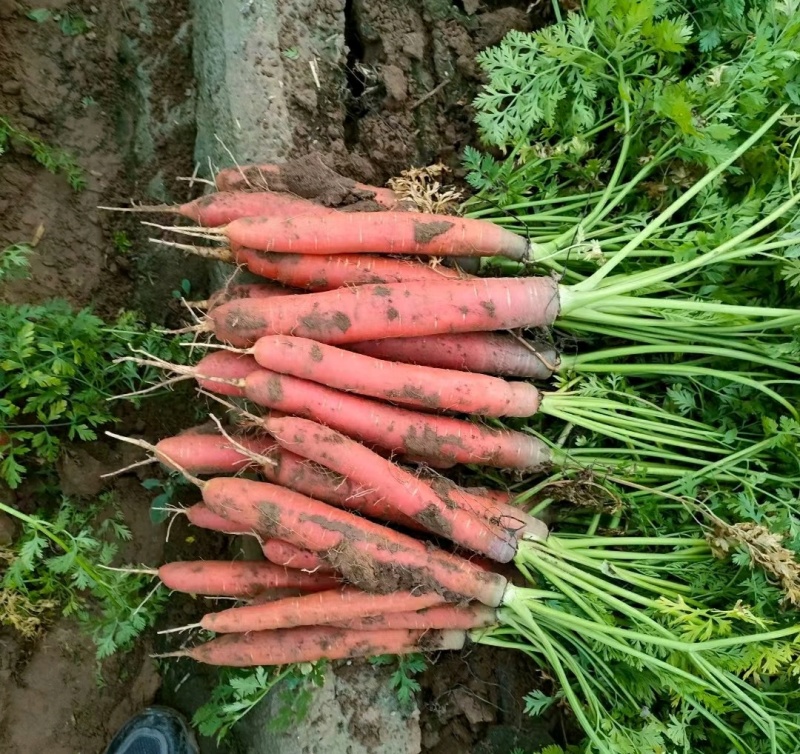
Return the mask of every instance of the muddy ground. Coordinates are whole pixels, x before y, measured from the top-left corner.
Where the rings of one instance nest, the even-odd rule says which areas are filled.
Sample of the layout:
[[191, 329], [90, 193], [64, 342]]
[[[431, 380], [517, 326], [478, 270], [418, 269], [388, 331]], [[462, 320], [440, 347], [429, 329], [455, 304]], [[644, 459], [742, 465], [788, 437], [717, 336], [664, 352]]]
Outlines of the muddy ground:
[[[171, 294], [186, 279], [199, 298], [207, 292], [209, 271], [204, 263], [153, 248], [134, 217], [99, 211], [97, 207], [131, 200], [181, 202], [199, 194], [202, 187], [176, 178], [208, 172], [195, 155], [213, 151], [196, 139], [197, 93], [195, 75], [204, 51], [196, 48], [190, 0], [124, 0], [112, 3], [40, 0], [32, 6], [0, 0], [0, 118], [52, 145], [70, 151], [85, 172], [87, 187], [78, 192], [36, 163], [27, 147], [16, 139], [0, 158], [0, 247], [41, 237], [32, 256], [32, 279], [7, 285], [0, 293], [6, 302], [37, 302], [57, 296], [111, 318], [122, 308], [136, 308], [158, 324], [177, 322], [179, 314]], [[512, 28], [527, 29], [547, 21], [525, 2], [450, 0], [329, 0], [318, 2], [281, 3], [278, 29], [287, 93], [279, 127], [290, 131], [288, 157], [319, 149], [346, 176], [380, 184], [406, 167], [442, 160], [457, 169], [460, 150], [475, 139], [469, 106], [480, 79], [473, 55]], [[59, 621], [36, 643], [25, 643], [8, 631], [0, 630], [0, 753], [94, 754], [102, 751], [113, 731], [141, 706], [159, 698], [160, 671], [148, 657], [153, 645], [149, 638], [127, 656], [112, 658], [103, 669], [104, 684], [98, 685], [92, 646], [69, 621]], [[423, 675], [420, 702], [421, 750], [431, 754], [507, 752], [523, 740], [527, 752], [551, 740], [548, 731], [526, 725], [521, 698], [532, 688], [548, 683], [532, 665], [479, 647], [464, 656], [445, 657]], [[230, 554], [222, 537], [194, 533], [178, 520], [166, 545], [164, 527], [153, 527], [140, 477], [130, 475], [109, 483], [136, 537], [123, 559], [152, 564], [180, 557], [222, 557]], [[64, 488], [74, 496], [98, 494], [97, 475], [119, 466], [127, 456], [117, 445], [96, 444], [71, 448], [59, 468]], [[120, 431], [156, 438], [190, 425], [195, 416], [188, 391], [150, 402], [141, 413], [124, 413]], [[164, 624], [183, 622], [197, 607], [177, 599]], [[309, 27], [314, 33], [316, 69], [294, 55], [308, 45]], [[87, 22], [79, 34], [66, 33], [60, 20], [68, 13]], [[42, 503], [24, 489], [9, 500], [30, 511]], [[325, 40], [326, 23], [344, 17], [344, 36]], [[31, 7], [51, 12], [35, 21], [26, 15]]]

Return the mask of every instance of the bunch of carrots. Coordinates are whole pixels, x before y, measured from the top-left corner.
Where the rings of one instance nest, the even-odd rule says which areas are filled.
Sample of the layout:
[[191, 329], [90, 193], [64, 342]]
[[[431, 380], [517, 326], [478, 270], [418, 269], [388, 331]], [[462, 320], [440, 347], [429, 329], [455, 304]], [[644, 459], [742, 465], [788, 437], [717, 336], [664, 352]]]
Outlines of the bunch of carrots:
[[[609, 752], [625, 732], [607, 711], [621, 701], [611, 677], [586, 678], [579, 665], [585, 658], [625, 655], [649, 669], [667, 689], [703, 689], [683, 700], [713, 717], [718, 713], [705, 701], [737, 687], [734, 710], [756, 726], [775, 725], [776, 703], [715, 663], [716, 643], [677, 638], [647, 611], [661, 599], [683, 600], [688, 585], [652, 575], [653, 548], [675, 567], [714, 557], [703, 538], [640, 539], [556, 536], [504, 491], [457, 485], [442, 472], [459, 463], [532, 473], [571, 462], [554, 444], [530, 432], [505, 429], [496, 419], [568, 412], [596, 430], [603, 415], [608, 433], [642, 454], [655, 445], [706, 454], [725, 453], [724, 443], [707, 427], [674, 416], [666, 423], [655, 405], [620, 406], [598, 397], [578, 408], [571, 395], [544, 392], [532, 382], [549, 379], [559, 368], [559, 356], [551, 345], [525, 337], [525, 331], [585, 318], [601, 298], [548, 276], [484, 278], [465, 273], [456, 262], [466, 257], [502, 257], [523, 264], [533, 260], [527, 239], [486, 221], [414, 211], [389, 190], [346, 182], [357, 204], [337, 208], [287, 193], [281, 166], [260, 165], [219, 171], [215, 193], [175, 208], [132, 208], [175, 212], [197, 224], [164, 228], [213, 242], [195, 245], [161, 242], [246, 268], [264, 282], [231, 285], [198, 305], [207, 315], [187, 330], [213, 334], [218, 344], [192, 368], [169, 364], [144, 354], [130, 358], [173, 371], [170, 381], [191, 378], [235, 418], [150, 444], [135, 440], [168, 468], [180, 471], [201, 490], [202, 502], [182, 511], [195, 526], [258, 537], [267, 562], [189, 562], [164, 565], [156, 573], [169, 590], [237, 599], [236, 606], [205, 615], [196, 626], [218, 636], [171, 654], [224, 666], [279, 665], [317, 660], [459, 649], [472, 641], [520, 649], [551, 668], [576, 716], [598, 751]], [[602, 609], [624, 617], [627, 626], [603, 629]], [[729, 638], [727, 647], [761, 642], [763, 633]], [[770, 642], [795, 635], [797, 628], [771, 632]], [[617, 290], [614, 304], [625, 305], [625, 290]]]

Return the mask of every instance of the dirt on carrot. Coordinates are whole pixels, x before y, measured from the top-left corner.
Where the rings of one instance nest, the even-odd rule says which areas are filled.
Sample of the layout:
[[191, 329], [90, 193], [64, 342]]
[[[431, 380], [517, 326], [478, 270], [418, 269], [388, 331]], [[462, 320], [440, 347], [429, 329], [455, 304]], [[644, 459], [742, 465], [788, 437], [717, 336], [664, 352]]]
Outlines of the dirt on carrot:
[[402, 390], [385, 390], [385, 397], [390, 400], [402, 402], [411, 400], [411, 401], [420, 401], [425, 408], [436, 409], [440, 407], [441, 403], [437, 394], [427, 394], [420, 388], [410, 385], [405, 385]]
[[403, 437], [404, 444], [409, 454], [420, 458], [441, 457], [455, 461], [455, 456], [444, 449], [448, 446], [463, 447], [462, 439], [455, 435], [440, 435], [426, 425], [420, 435], [415, 427], [411, 427]]
[[340, 311], [326, 312], [324, 313], [315, 307], [314, 311], [310, 314], [300, 318], [300, 322], [303, 327], [307, 328], [310, 333], [324, 332], [330, 330], [332, 326], [345, 334], [350, 328], [352, 323], [349, 317], [344, 313]]
[[426, 571], [397, 565], [392, 563], [381, 563], [367, 558], [343, 539], [340, 545], [322, 554], [324, 559], [330, 566], [343, 575], [346, 580], [357, 584], [365, 591], [378, 594], [387, 594], [399, 591], [414, 591], [421, 594], [437, 591], [450, 603], [463, 603], [463, 598], [459, 595], [441, 589]]
[[435, 477], [427, 481], [436, 494], [448, 508], [452, 509], [457, 507], [457, 504], [450, 495], [450, 491], [454, 485], [451, 481], [442, 477]]
[[444, 233], [453, 226], [453, 222], [443, 221], [437, 221], [433, 222], [416, 222], [414, 225], [414, 239], [417, 243], [424, 244], [429, 242], [434, 238]]
[[243, 314], [238, 311], [232, 311], [225, 316], [225, 326], [233, 331], [239, 328], [251, 329], [255, 330], [262, 329], [267, 327], [267, 322], [261, 317], [248, 314]]
[[268, 398], [273, 401], [278, 402], [283, 400], [283, 390], [281, 378], [279, 375], [272, 375], [267, 382], [267, 386], [266, 386]]
[[429, 531], [437, 532], [441, 532], [443, 536], [450, 538], [451, 527], [445, 518], [441, 514], [439, 510], [433, 505], [428, 505], [425, 509], [415, 516], [415, 519]]

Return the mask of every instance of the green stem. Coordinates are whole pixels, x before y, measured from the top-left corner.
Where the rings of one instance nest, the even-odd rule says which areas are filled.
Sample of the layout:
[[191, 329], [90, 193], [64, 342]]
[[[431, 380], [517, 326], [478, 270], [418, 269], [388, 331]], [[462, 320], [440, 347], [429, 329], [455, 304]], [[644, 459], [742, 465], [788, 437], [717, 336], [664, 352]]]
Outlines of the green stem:
[[709, 172], [676, 200], [652, 220], [617, 254], [585, 281], [577, 286], [581, 290], [594, 290], [627, 256], [631, 251], [637, 247], [663, 225], [680, 209], [721, 175], [766, 134], [785, 112], [789, 105], [783, 105], [755, 132], [738, 147], [730, 156]]
[[709, 546], [704, 538], [689, 538], [678, 535], [661, 537], [628, 536], [612, 537], [594, 537], [588, 538], [581, 535], [573, 535], [566, 534], [558, 536], [558, 543], [559, 549], [563, 549], [595, 547], [603, 548], [610, 547], [680, 547], [690, 549]]
[[[590, 296], [579, 296], [580, 304], [576, 304], [571, 290], [562, 288], [562, 311], [573, 317], [580, 316], [584, 309], [590, 309], [588, 316], [593, 317], [595, 309], [599, 311], [614, 310], [623, 311], [631, 309], [638, 310], [641, 315], [664, 310], [676, 310], [690, 312], [704, 312], [724, 314], [730, 316], [774, 318], [796, 316], [798, 311], [791, 309], [735, 305], [684, 298], [621, 296], [612, 295], [607, 291], [603, 290]], [[708, 324], [697, 322], [698, 327]]]
[[[684, 354], [713, 355], [740, 361], [747, 361], [800, 375], [800, 366], [755, 354], [747, 353], [736, 348], [707, 346], [696, 346], [688, 344], [656, 344], [652, 345], [638, 345], [607, 349], [571, 356], [561, 356], [560, 367], [567, 371], [578, 368], [584, 368], [592, 362], [614, 360], [651, 354], [665, 355], [670, 354]], [[669, 366], [659, 364], [658, 367]]]

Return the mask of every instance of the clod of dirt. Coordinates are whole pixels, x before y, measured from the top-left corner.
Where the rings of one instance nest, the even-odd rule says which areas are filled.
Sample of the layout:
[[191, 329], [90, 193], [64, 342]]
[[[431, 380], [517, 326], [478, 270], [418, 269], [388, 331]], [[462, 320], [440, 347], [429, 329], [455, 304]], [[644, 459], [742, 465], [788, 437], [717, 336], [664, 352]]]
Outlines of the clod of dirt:
[[58, 462], [57, 467], [61, 490], [68, 497], [94, 497], [102, 491], [105, 485], [105, 480], [100, 476], [114, 470], [116, 465], [107, 446], [98, 443], [89, 446], [77, 445], [65, 448]]
[[12, 17], [17, 9], [17, 4], [16, 0], [0, 0], [0, 20], [6, 20]]
[[488, 703], [474, 694], [469, 692], [464, 688], [456, 688], [452, 695], [452, 700], [457, 708], [467, 719], [471, 725], [475, 725], [494, 721], [496, 714], [495, 709]]
[[522, 654], [485, 646], [475, 646], [468, 655], [444, 652], [418, 679], [422, 688], [418, 697], [423, 712], [422, 721], [423, 750], [428, 754], [450, 754], [454, 752], [470, 752], [474, 754], [506, 754], [516, 747], [535, 752], [554, 742], [549, 731], [561, 727], [561, 710], [556, 706], [537, 718], [531, 718], [524, 710], [524, 696], [537, 688], [551, 694], [552, 684], [541, 672], [536, 663]]
[[532, 29], [531, 19], [523, 9], [514, 7], [505, 7], [494, 11], [482, 14], [478, 17], [479, 27], [474, 39], [477, 48], [484, 48], [498, 44], [511, 29], [526, 32]]
[[336, 207], [345, 206], [373, 198], [374, 194], [357, 188], [354, 181], [339, 174], [327, 164], [320, 153], [313, 152], [289, 161], [281, 165], [277, 182], [283, 184], [283, 189], [273, 185], [271, 188], [287, 191], [318, 202], [326, 206]]
[[408, 93], [408, 82], [405, 74], [398, 66], [392, 65], [388, 65], [383, 68], [382, 77], [391, 106], [396, 107], [400, 105], [407, 99]]

